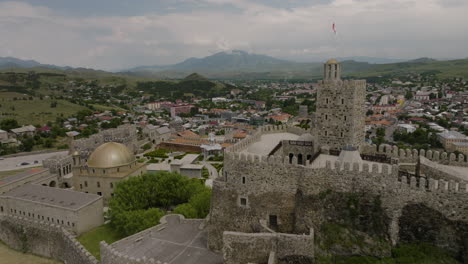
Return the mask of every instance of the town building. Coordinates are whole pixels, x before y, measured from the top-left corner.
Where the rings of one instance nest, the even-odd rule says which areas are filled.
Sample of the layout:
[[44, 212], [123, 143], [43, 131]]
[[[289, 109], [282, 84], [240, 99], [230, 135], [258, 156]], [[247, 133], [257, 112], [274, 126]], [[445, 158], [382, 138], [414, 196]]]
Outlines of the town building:
[[104, 224], [103, 209], [103, 202], [102, 197], [94, 194], [90, 194], [57, 188], [28, 183], [20, 186], [0, 195], [0, 211], [6, 213], [52, 224], [61, 226], [69, 230], [78, 235], [82, 233]]
[[[455, 146], [452, 144], [458, 143], [468, 143], [468, 137], [461, 133], [457, 131], [444, 131], [446, 132], [439, 133], [438, 136], [439, 141], [441, 142], [444, 148], [448, 151], [455, 151]], [[463, 144], [458, 146], [463, 149]]]

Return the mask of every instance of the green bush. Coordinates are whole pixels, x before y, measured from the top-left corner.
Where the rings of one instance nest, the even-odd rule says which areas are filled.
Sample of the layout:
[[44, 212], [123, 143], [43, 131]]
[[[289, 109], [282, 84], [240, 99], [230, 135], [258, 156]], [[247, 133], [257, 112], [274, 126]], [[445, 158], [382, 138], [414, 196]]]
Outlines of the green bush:
[[168, 157], [167, 153], [170, 151], [162, 149], [158, 149], [144, 154], [145, 157], [156, 158], [168, 158]]
[[208, 161], [224, 161], [224, 157], [222, 156], [221, 156], [215, 155], [217, 156], [213, 156], [208, 159]]
[[[141, 176], [132, 177], [126, 180], [121, 182], [116, 186], [114, 194], [109, 203], [109, 207], [108, 216], [111, 221], [111, 226], [121, 234], [127, 236], [146, 229], [159, 223], [159, 219], [170, 209], [182, 204], [190, 204], [177, 210], [189, 217], [204, 217], [208, 214], [211, 192], [199, 179], [190, 179], [177, 173], [160, 172], [155, 174], [145, 174]], [[188, 206], [194, 207], [192, 213]]]

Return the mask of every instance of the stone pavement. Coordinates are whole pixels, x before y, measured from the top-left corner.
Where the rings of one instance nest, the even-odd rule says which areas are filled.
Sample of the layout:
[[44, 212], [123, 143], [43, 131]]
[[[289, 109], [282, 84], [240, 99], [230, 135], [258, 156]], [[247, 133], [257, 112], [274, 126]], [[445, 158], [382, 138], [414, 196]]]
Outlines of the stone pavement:
[[171, 215], [166, 217], [167, 225], [163, 228], [157, 229], [155, 228], [141, 238], [134, 240], [125, 239], [120, 241], [115, 242], [112, 246], [119, 252], [127, 255], [131, 257], [140, 258], [144, 256], [149, 259], [150, 258], [171, 264], [194, 264], [198, 263], [209, 264], [223, 264], [222, 255], [211, 251], [207, 249], [207, 232], [199, 229], [200, 221], [186, 221], [180, 222], [178, 215]]
[[262, 135], [259, 141], [252, 144], [246, 149], [241, 152], [265, 156], [267, 156], [271, 151], [274, 148], [283, 140], [296, 140], [300, 137], [299, 136], [295, 134], [285, 132], [287, 133], [275, 133]]

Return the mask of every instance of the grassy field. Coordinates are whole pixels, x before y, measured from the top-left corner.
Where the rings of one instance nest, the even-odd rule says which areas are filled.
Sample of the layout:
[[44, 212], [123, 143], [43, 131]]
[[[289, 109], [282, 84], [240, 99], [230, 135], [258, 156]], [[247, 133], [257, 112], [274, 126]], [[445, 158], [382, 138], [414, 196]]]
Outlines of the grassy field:
[[57, 264], [62, 263], [57, 261], [45, 258], [44, 258], [29, 254], [25, 254], [14, 250], [2, 243], [0, 243], [0, 264]]
[[[74, 104], [64, 100], [57, 100], [33, 98], [33, 100], [29, 100], [29, 96], [26, 100], [12, 100], [16, 93], [0, 93], [0, 120], [10, 118], [14, 118], [21, 124], [27, 125], [28, 124], [34, 124], [44, 125], [49, 121], [55, 121], [57, 117], [62, 115], [67, 117], [81, 110], [86, 109], [86, 107]], [[51, 102], [57, 102], [57, 106], [53, 108], [51, 106]]]
[[110, 244], [123, 238], [117, 234], [110, 226], [111, 225], [107, 224], [96, 228], [86, 233], [85, 233], [78, 237], [78, 241], [93, 255], [98, 259], [100, 259], [100, 249], [99, 245], [100, 241], [105, 241]]

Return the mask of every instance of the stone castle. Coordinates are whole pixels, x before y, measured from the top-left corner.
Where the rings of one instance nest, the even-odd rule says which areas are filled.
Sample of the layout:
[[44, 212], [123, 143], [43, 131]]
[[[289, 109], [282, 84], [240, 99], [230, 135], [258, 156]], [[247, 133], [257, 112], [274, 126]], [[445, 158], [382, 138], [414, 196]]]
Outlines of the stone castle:
[[[208, 242], [210, 249], [223, 251], [225, 263], [285, 263], [299, 259], [308, 259], [312, 261], [319, 246], [313, 242], [326, 240], [326, 227], [330, 224], [352, 227], [364, 237], [378, 237], [393, 245], [402, 242], [422, 241], [431, 243], [448, 250], [460, 259], [467, 254], [468, 227], [468, 164], [464, 156], [430, 151], [404, 150], [388, 146], [371, 146], [364, 142], [364, 115], [365, 81], [344, 81], [340, 79], [341, 66], [336, 60], [329, 60], [324, 67], [324, 78], [318, 89], [316, 127], [311, 131], [285, 126], [268, 126], [260, 128], [254, 135], [225, 150], [224, 175], [214, 181], [212, 203], [209, 220]], [[390, 255], [389, 250], [378, 249], [373, 255], [380, 257]], [[287, 243], [278, 239], [288, 237]], [[351, 255], [357, 252], [343, 252]]]
[[[161, 218], [161, 224], [111, 244], [101, 243], [101, 264], [187, 263], [226, 264], [249, 263], [312, 263], [317, 256], [329, 253], [340, 255], [369, 255], [379, 257], [390, 256], [391, 244], [420, 241], [428, 242], [447, 250], [460, 260], [468, 261], [468, 163], [465, 156], [422, 150], [405, 150], [385, 145], [378, 146], [366, 144], [364, 140], [364, 103], [366, 84], [364, 80], [341, 80], [341, 65], [335, 60], [329, 60], [324, 66], [324, 78], [318, 90], [316, 122], [311, 130], [286, 125], [261, 127], [252, 135], [225, 150], [223, 174], [213, 181], [210, 215], [205, 219], [186, 219], [172, 214]], [[15, 249], [24, 250], [70, 263], [98, 263], [67, 231], [40, 221], [34, 222], [2, 211], [0, 215], [0, 239]], [[76, 159], [92, 160], [91, 153], [98, 145], [121, 138], [126, 147], [137, 146], [136, 130], [127, 134], [124, 129], [122, 134], [83, 140], [74, 144], [74, 160], [51, 162], [51, 167], [65, 174]], [[324, 248], [329, 235], [330, 225], [345, 227], [357, 233], [365, 249]], [[75, 183], [98, 188], [102, 183], [112, 195], [112, 182], [92, 181]], [[124, 159], [123, 166], [134, 166], [135, 159]], [[114, 170], [103, 171], [98, 165], [96, 173], [109, 174]], [[181, 232], [193, 235], [179, 241]], [[174, 254], [181, 258], [186, 256], [191, 262], [174, 259]], [[386, 242], [390, 247], [382, 246], [381, 241]], [[181, 251], [172, 251], [177, 246]]]

